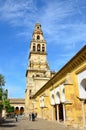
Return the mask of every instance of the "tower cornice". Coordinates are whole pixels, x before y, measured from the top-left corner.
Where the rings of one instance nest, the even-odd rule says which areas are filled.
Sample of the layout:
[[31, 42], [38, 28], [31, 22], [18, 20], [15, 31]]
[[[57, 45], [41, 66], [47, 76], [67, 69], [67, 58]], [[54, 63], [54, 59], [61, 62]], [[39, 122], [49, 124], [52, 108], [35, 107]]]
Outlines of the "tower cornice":
[[30, 56], [33, 54], [38, 54], [43, 55], [47, 55], [47, 52], [37, 52], [31, 51], [29, 54], [29, 58], [30, 60]]

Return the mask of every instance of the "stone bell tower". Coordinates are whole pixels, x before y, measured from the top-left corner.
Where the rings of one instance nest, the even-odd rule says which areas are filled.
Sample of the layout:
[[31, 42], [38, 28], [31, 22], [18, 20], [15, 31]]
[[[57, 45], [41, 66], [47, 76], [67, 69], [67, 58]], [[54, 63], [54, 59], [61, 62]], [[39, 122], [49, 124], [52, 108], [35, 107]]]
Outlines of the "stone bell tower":
[[52, 77], [54, 73], [50, 71], [50, 70], [47, 60], [46, 42], [43, 35], [42, 28], [41, 30], [41, 25], [38, 23], [36, 23], [34, 29], [31, 42], [30, 43], [30, 51], [28, 61], [28, 67], [26, 73], [26, 94], [25, 103], [27, 111], [29, 108], [29, 100], [43, 85]]

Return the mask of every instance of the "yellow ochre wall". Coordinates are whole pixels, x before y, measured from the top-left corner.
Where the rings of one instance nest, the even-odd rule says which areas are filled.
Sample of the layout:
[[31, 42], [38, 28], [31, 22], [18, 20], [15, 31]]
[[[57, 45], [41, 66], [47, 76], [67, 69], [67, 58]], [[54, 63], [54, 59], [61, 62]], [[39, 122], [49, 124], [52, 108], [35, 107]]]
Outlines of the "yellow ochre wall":
[[[35, 106], [37, 107], [33, 110], [36, 112], [37, 112], [38, 116], [39, 117], [50, 120], [58, 120], [56, 119], [56, 115], [57, 113], [55, 112], [56, 110], [55, 106], [59, 106], [60, 105], [55, 103], [53, 106], [51, 103], [50, 92], [56, 88], [59, 87], [60, 89], [60, 102], [63, 106], [64, 111], [65, 119], [63, 118], [64, 123], [67, 124], [72, 125], [76, 124], [84, 126], [83, 125], [83, 119], [82, 108], [82, 104], [79, 93], [78, 81], [78, 77], [77, 75], [82, 72], [86, 70], [86, 46], [84, 46], [68, 63], [59, 71], [55, 74], [55, 76], [48, 81], [32, 98], [31, 100], [35, 101]], [[64, 86], [65, 101], [62, 101], [62, 83]], [[42, 97], [42, 95], [44, 99], [44, 103], [43, 107], [40, 107], [40, 97]], [[84, 99], [84, 113], [86, 118], [86, 99]], [[55, 99], [57, 97], [54, 97], [54, 101]], [[59, 121], [60, 123], [60, 120]]]

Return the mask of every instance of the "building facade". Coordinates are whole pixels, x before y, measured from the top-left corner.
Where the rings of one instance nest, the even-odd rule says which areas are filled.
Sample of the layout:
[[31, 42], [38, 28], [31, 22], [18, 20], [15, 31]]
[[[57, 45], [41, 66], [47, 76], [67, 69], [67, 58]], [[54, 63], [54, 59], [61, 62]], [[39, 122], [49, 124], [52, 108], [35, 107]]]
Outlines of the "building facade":
[[18, 115], [23, 115], [25, 112], [25, 99], [19, 98], [10, 98], [9, 101], [10, 105], [14, 107], [14, 113]]
[[37, 92], [32, 98], [32, 103], [34, 100], [34, 111], [36, 111], [37, 112], [39, 117], [50, 120], [56, 120], [57, 122], [61, 122], [67, 125], [80, 126], [86, 126], [86, 45], [67, 63], [61, 70], [60, 70]]
[[86, 45], [67, 63], [54, 75], [52, 75], [46, 60], [46, 43], [44, 39], [40, 24], [36, 24], [35, 27], [30, 47], [30, 51], [28, 67], [26, 74], [26, 94], [25, 103], [26, 113], [28, 113], [32, 111], [37, 112], [38, 117], [45, 119], [52, 120], [56, 120], [57, 122], [61, 122], [65, 124], [65, 125], [82, 126], [86, 126]]

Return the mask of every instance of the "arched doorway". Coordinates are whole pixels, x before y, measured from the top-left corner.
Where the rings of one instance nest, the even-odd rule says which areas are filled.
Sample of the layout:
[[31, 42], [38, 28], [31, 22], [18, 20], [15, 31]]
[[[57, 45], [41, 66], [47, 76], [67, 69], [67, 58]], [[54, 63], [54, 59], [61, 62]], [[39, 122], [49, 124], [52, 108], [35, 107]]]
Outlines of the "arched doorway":
[[20, 115], [23, 115], [24, 111], [24, 107], [21, 107], [20, 110]]
[[59, 120], [62, 121], [64, 120], [63, 115], [63, 104], [61, 102], [59, 105]]
[[56, 104], [54, 105], [55, 111], [55, 120], [57, 120], [57, 105]]
[[18, 115], [20, 114], [19, 107], [16, 107], [14, 113]]
[[[60, 104], [60, 95], [59, 91], [56, 91], [56, 99], [55, 100], [56, 104], [54, 105], [55, 111], [55, 120], [58, 120], [59, 122], [59, 111], [58, 107], [59, 109], [58, 105]], [[58, 87], [58, 89], [59, 89], [59, 88]]]

